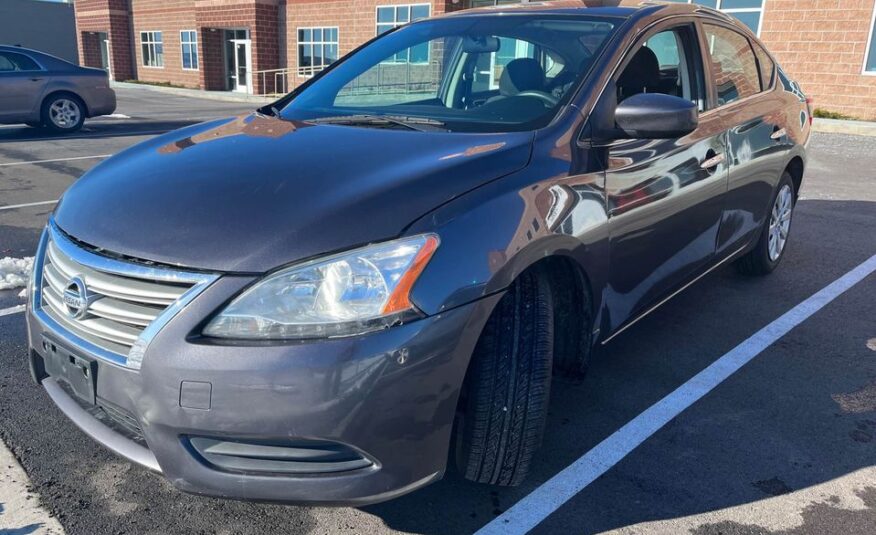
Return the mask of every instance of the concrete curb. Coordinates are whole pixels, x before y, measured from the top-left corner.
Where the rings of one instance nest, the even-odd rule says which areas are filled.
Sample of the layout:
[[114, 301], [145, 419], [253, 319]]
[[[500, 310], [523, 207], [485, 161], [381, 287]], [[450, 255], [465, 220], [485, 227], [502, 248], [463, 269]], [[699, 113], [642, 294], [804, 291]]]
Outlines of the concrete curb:
[[64, 535], [64, 530], [58, 520], [39, 504], [39, 496], [31, 490], [33, 488], [26, 474], [9, 449], [0, 440], [0, 505], [0, 534]]
[[208, 99], [229, 102], [242, 102], [260, 104], [266, 104], [277, 100], [277, 98], [252, 95], [221, 91], [208, 91], [197, 89], [193, 89], [158, 86], [146, 84], [118, 82], [114, 81], [110, 83], [113, 88], [130, 89], [144, 89], [152, 91], [194, 98]]
[[815, 118], [813, 124], [813, 131], [821, 133], [832, 133], [847, 134], [876, 137], [876, 122], [827, 119]]

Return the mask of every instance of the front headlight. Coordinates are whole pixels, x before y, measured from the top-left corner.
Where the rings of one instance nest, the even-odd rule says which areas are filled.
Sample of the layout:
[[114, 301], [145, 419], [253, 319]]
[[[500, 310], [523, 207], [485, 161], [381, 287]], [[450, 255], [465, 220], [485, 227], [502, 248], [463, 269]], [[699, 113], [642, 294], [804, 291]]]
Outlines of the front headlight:
[[235, 299], [207, 325], [203, 332], [206, 336], [243, 339], [303, 339], [354, 335], [384, 328], [419, 315], [408, 298], [411, 289], [439, 244], [437, 236], [429, 234], [411, 237], [374, 245], [285, 269], [267, 276]]

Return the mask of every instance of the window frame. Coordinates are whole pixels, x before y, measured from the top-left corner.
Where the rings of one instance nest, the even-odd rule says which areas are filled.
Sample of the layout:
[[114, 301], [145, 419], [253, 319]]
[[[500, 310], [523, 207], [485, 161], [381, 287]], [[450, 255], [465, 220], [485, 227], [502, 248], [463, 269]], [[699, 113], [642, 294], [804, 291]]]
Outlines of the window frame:
[[[426, 7], [429, 13], [423, 18], [427, 19], [432, 17], [432, 4], [427, 2], [418, 2], [420, 3], [398, 4], [379, 4], [375, 6], [374, 18], [375, 30], [375, 36], [379, 36], [387, 32], [380, 32], [380, 26], [391, 26], [390, 31], [401, 26], [415, 22], [412, 17], [413, 7]], [[407, 49], [407, 60], [403, 61], [398, 61], [394, 59], [384, 61], [385, 64], [410, 65], [427, 65], [431, 63], [431, 46], [429, 46], [427, 52], [426, 60], [414, 62], [410, 60], [411, 48]], [[392, 23], [382, 22], [379, 21], [379, 10], [389, 8], [393, 8], [394, 15]], [[404, 22], [397, 22], [398, 8], [409, 8], [409, 14], [408, 21]], [[415, 19], [419, 21], [424, 19]]]
[[[181, 62], [182, 71], [199, 71], [199, 58], [198, 45], [199, 37], [197, 31], [193, 29], [191, 30], [180, 30], [180, 40]], [[191, 53], [193, 67], [185, 67], [185, 46], [187, 45], [193, 47]], [[191, 33], [194, 37], [194, 41], [188, 41], [184, 40], [183, 34]]]
[[20, 70], [4, 71], [0, 71], [0, 74], [13, 73], [41, 72], [46, 71], [46, 69], [35, 57], [28, 54], [21, 52], [5, 50], [6, 51], [0, 51], [0, 53], [5, 54], [17, 55], [22, 56], [28, 59], [34, 63], [37, 67], [37, 69]]
[[[864, 58], [862, 68], [862, 75], [867, 76], [876, 76], [876, 58], [870, 58], [871, 52], [876, 53], [871, 50], [876, 40], [876, 20], [876, 0], [874, 0], [873, 12], [872, 12], [868, 38], [864, 53]], [[873, 70], [868, 70], [868, 65], [872, 59], [874, 66]]]
[[[141, 67], [155, 69], [165, 69], [163, 39], [163, 30], [139, 30], [140, 42], [140, 51], [142, 58]], [[150, 53], [149, 55], [154, 58], [158, 57], [155, 51], [156, 44], [161, 46], [160, 65], [151, 65], [147, 64], [147, 56], [144, 52], [144, 45], [146, 46]], [[161, 40], [155, 40], [155, 34], [161, 34]], [[144, 35], [149, 35], [149, 40], [144, 40]]]
[[[708, 7], [730, 15], [735, 17], [735, 13], [758, 13], [759, 15], [757, 29], [753, 32], [756, 36], [760, 37], [763, 24], [763, 20], [766, 9], [767, 0], [761, 0], [761, 7], [757, 8], [723, 8], [722, 5], [725, 0], [715, 0], [716, 4], [716, 8], [711, 8], [707, 5], [702, 7]], [[695, 4], [693, 0], [667, 0], [671, 2], [698, 5], [703, 5], [701, 4]], [[742, 20], [736, 19], [741, 23], [747, 27], [749, 27], [740, 21]]]
[[[333, 26], [300, 26], [296, 28], [296, 43], [297, 75], [306, 78], [311, 78], [340, 59], [340, 30], [338, 25]], [[323, 56], [323, 63], [317, 70], [313, 65], [305, 67], [301, 66], [301, 46], [306, 43], [313, 47], [314, 43], [318, 43], [320, 46], [331, 45], [335, 45], [338, 50], [338, 56], [330, 63], [325, 63]], [[311, 41], [301, 41], [299, 36], [302, 30], [311, 30]], [[336, 34], [336, 41], [327, 41], [324, 37], [326, 30], [334, 30]], [[319, 28], [323, 33], [323, 39], [319, 41], [314, 41], [312, 31]], [[313, 48], [311, 48], [311, 58], [313, 58]]]
[[[710, 87], [709, 93], [711, 94], [712, 102], [713, 106], [706, 111], [723, 109], [751, 99], [759, 97], [770, 89], [763, 87], [760, 71], [760, 64], [751, 39], [732, 24], [720, 21], [710, 19], [708, 20], [698, 20], [698, 26], [703, 58], [709, 58], [704, 62], [708, 77], [707, 83]], [[719, 104], [717, 86], [713, 69], [713, 63], [707, 35], [705, 29], [706, 25], [718, 27], [734, 32], [746, 41], [755, 59], [755, 65], [758, 71], [757, 76], [759, 90], [753, 94], [747, 96], [738, 98], [728, 103]]]

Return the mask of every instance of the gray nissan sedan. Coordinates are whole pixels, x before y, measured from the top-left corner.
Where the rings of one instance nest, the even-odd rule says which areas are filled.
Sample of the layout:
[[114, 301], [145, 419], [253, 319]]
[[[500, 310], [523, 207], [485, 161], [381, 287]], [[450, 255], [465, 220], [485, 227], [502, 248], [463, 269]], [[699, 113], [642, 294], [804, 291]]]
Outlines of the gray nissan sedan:
[[51, 55], [25, 48], [0, 45], [0, 124], [17, 124], [22, 123], [35, 127], [45, 127], [57, 132], [75, 132], [81, 128], [86, 118], [114, 113], [116, 106], [116, 95], [109, 85], [108, 72], [101, 69], [81, 67]]
[[335, 63], [287, 96], [251, 114], [195, 125], [148, 140], [97, 165], [67, 190], [50, 218], [36, 255], [27, 314], [32, 375], [64, 413], [92, 438], [122, 456], [163, 475], [183, 491], [227, 498], [322, 504], [363, 504], [387, 500], [439, 480], [452, 465], [468, 480], [502, 486], [522, 482], [542, 441], [553, 375], [583, 375], [593, 348], [606, 343], [707, 273], [731, 262], [747, 275], [766, 275], [778, 267], [787, 249], [796, 200], [803, 179], [811, 119], [808, 100], [753, 33], [730, 16], [697, 5], [645, 3], [631, 7], [591, 7], [567, 1], [463, 11], [390, 30]]

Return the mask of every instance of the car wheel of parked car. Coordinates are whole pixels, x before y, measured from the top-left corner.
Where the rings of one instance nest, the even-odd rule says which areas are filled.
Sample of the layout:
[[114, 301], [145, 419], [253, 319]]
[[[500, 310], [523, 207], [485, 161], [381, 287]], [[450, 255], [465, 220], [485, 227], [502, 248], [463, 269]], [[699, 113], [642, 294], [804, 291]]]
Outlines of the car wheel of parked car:
[[465, 385], [457, 429], [457, 464], [464, 477], [477, 482], [508, 486], [517, 485], [526, 477], [533, 454], [541, 444], [547, 413], [551, 378], [554, 317], [550, 287], [545, 277], [536, 271], [531, 270], [521, 275], [499, 302], [487, 323], [474, 352]]
[[773, 271], [779, 264], [785, 251], [792, 221], [793, 209], [796, 202], [794, 185], [790, 174], [786, 171], [782, 176], [773, 197], [769, 215], [765, 220], [760, 239], [755, 247], [737, 262], [737, 266], [740, 272], [747, 275], [764, 275]]
[[85, 118], [85, 107], [81, 99], [71, 94], [59, 94], [48, 97], [43, 103], [42, 110], [42, 117], [43, 123], [53, 130], [59, 132], [74, 132], [79, 130], [83, 125]]

